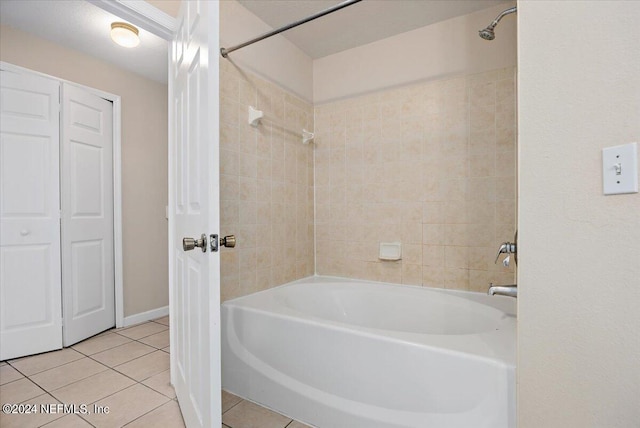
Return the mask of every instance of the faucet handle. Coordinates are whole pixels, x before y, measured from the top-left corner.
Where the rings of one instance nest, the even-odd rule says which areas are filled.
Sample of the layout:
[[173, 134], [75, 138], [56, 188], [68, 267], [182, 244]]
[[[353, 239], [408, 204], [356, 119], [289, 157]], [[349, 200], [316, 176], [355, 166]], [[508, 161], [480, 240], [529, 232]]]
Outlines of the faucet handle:
[[[494, 264], [495, 263], [497, 263], [501, 254], [515, 254], [517, 249], [515, 243], [505, 242], [500, 245]], [[509, 262], [507, 260], [505, 267], [507, 267]]]
[[509, 255], [503, 259], [502, 263], [505, 268], [508, 268], [510, 264], [510, 255]]

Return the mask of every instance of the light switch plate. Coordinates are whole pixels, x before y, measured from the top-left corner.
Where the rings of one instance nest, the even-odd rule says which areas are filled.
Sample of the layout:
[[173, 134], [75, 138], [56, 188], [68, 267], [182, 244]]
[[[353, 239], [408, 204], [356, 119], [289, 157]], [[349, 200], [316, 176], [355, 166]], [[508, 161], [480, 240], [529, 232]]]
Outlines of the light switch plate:
[[638, 155], [637, 142], [612, 147], [604, 148], [602, 157], [603, 165], [603, 190], [605, 195], [638, 193]]

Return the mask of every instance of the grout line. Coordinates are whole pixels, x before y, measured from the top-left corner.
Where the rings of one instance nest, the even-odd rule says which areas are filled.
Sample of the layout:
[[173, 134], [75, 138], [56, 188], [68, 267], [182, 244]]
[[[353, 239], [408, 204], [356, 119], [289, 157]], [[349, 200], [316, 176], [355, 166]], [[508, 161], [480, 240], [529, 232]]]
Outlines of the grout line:
[[[85, 358], [89, 358], [89, 357], [83, 354], [78, 352], [82, 357], [78, 359], [64, 363], [36, 373], [34, 373], [28, 376], [25, 375], [25, 377], [29, 378], [32, 382], [36, 383], [32, 379], [32, 377], [52, 370], [57, 369], [70, 364], [73, 363], [80, 361]], [[20, 371], [18, 369], [12, 366], [12, 367], [18, 371]], [[100, 364], [104, 366], [105, 365], [100, 363]], [[21, 371], [20, 373], [24, 375]], [[89, 377], [91, 376], [86, 376]], [[87, 377], [83, 378], [84, 379]]]
[[[20, 380], [25, 379], [32, 383], [33, 384], [38, 388], [46, 393], [49, 393], [45, 389], [38, 384], [29, 377], [24, 375], [21, 371], [20, 373], [23, 374], [24, 378], [18, 379], [16, 380], [3, 385], [2, 386], [8, 385], [9, 384]], [[40, 394], [36, 396], [36, 397], [42, 395], [43, 394]], [[34, 397], [33, 397], [29, 399], [31, 399], [36, 398]]]
[[[27, 401], [31, 401], [43, 396], [43, 395], [47, 395], [52, 398], [59, 403], [62, 403], [54, 397], [49, 393], [45, 393], [32, 398], [25, 401], [22, 403], [26, 403]], [[59, 416], [49, 421], [44, 425], [40, 425], [39, 427], [45, 426], [47, 424], [52, 423], [61, 419], [61, 418], [66, 416], [67, 415], [58, 413]], [[32, 403], [27, 403], [30, 404]], [[52, 414], [54, 413], [49, 413]]]
[[[115, 368], [132, 361], [155, 352], [160, 351], [170, 355], [170, 352], [163, 351], [163, 349], [150, 345], [144, 343], [139, 340], [120, 335], [130, 340], [129, 342], [105, 349], [91, 355], [88, 355], [71, 347], [62, 349], [70, 349], [82, 356], [75, 360], [64, 363], [32, 374], [28, 376], [20, 370], [12, 365], [9, 361], [4, 362], [24, 377], [14, 380], [1, 386], [4, 386], [17, 381], [25, 379], [37, 387], [42, 393], [24, 401], [32, 400], [43, 395], [48, 395], [58, 402], [63, 403], [62, 399], [58, 397], [55, 391], [85, 380], [91, 377], [109, 370], [121, 375], [133, 381], [134, 383], [128, 386], [103, 397], [89, 404], [89, 405], [97, 403], [136, 385], [137, 384], [142, 386], [167, 399], [166, 401], [127, 423], [129, 424], [143, 416], [172, 401], [177, 401], [177, 398], [172, 398], [160, 392], [155, 390], [149, 386], [144, 384], [143, 382], [156, 375], [166, 370], [161, 371], [141, 380], [136, 380], [125, 374], [118, 371]], [[50, 391], [37, 384], [31, 377], [41, 373], [61, 367], [83, 359], [83, 358], [87, 358], [99, 364], [106, 369]], [[153, 348], [153, 350], [145, 354], [113, 367], [110, 367], [92, 357], [92, 355], [112, 350], [132, 342], [137, 342], [148, 347]], [[67, 415], [62, 415], [61, 417], [50, 421], [39, 427], [45, 427]], [[91, 422], [80, 415], [77, 415], [92, 427], [96, 428]], [[84, 340], [85, 341], [96, 337], [99, 335], [109, 331], [107, 330]], [[155, 323], [169, 329], [170, 327], [160, 323]], [[161, 333], [166, 330], [160, 331], [150, 335]], [[117, 333], [114, 328], [112, 333]], [[48, 351], [51, 352], [56, 352], [60, 350]], [[142, 339], [151, 335], [139, 338]], [[147, 321], [146, 323], [155, 321]], [[144, 324], [143, 322], [137, 325]]]
[[[68, 361], [64, 363], [51, 367], [47, 369], [32, 373], [28, 376], [33, 376], [44, 372], [70, 363], [81, 359], [86, 355], [84, 354], [69, 347], [70, 348], [65, 348], [49, 351], [42, 353], [24, 357], [12, 360], [16, 362], [24, 359], [31, 358], [37, 356], [61, 351], [65, 349], [69, 349], [82, 356], [75, 360]], [[18, 371], [26, 377], [28, 377], [14, 366], [11, 362], [7, 362], [11, 367]]]
[[[145, 413], [126, 423], [124, 426], [125, 427], [130, 424], [139, 419], [150, 413], [163, 406], [171, 402], [172, 401], [170, 398], [169, 400], [157, 406]], [[159, 393], [159, 392], [154, 390], [146, 385], [139, 383], [141, 385], [151, 390], [152, 391], [161, 395], [164, 397], [167, 397], [163, 394]], [[183, 422], [184, 424], [184, 419], [182, 416]], [[182, 413], [180, 409], [181, 415]]]
[[[94, 401], [95, 402], [88, 403], [89, 406], [94, 405], [102, 400], [103, 400], [114, 395], [132, 387], [136, 385], [138, 382], [134, 383], [136, 384], [130, 385], [120, 390], [106, 396]], [[94, 426], [91, 422], [84, 417], [85, 415], [80, 414], [77, 416], [79, 416], [85, 421], [91, 425]]]
[[[119, 367], [128, 363], [146, 356], [158, 351], [159, 350], [154, 350], [156, 351], [153, 351], [135, 358], [118, 365], [113, 367], [107, 367], [110, 369], [132, 380], [137, 383], [142, 383], [142, 382], [159, 373], [157, 373], [141, 380], [140, 381], [135, 379], [124, 373], [119, 371], [120, 370], [116, 370], [116, 367]], [[101, 364], [103, 364], [96, 360], [93, 360]], [[92, 357], [87, 357], [90, 358]]]
[[[119, 335], [130, 339], [133, 340], [139, 341], [139, 339], [143, 339], [150, 336], [157, 334], [162, 333], [167, 330], [169, 330], [169, 326], [163, 325], [165, 324], [156, 323], [152, 321], [147, 321], [149, 322], [142, 323], [135, 326], [132, 326], [122, 330], [116, 331], [114, 331], [115, 334], [119, 334]], [[136, 339], [130, 337], [120, 333], [134, 327], [140, 326], [144, 324], [149, 324], [147, 323], [152, 323], [165, 327], [165, 330], [157, 331], [148, 335], [140, 337]]]
[[226, 411], [222, 412], [222, 416], [223, 415], [228, 412], [235, 407], [244, 401], [246, 400], [242, 399], [240, 400], [236, 403], [227, 409]]

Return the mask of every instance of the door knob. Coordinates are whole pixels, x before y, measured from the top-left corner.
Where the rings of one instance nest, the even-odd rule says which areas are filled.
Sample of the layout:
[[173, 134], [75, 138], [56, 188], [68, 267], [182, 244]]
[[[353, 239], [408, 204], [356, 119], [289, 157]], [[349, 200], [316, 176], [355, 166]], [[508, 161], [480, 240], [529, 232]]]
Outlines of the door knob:
[[233, 248], [236, 244], [236, 240], [235, 235], [229, 235], [221, 238], [216, 234], [211, 234], [210, 237], [210, 244], [212, 252], [216, 252], [219, 250], [219, 246], [224, 246], [229, 248]]
[[187, 237], [183, 238], [183, 250], [188, 251], [192, 250], [196, 247], [202, 248], [202, 252], [206, 252], [207, 242], [207, 238], [205, 234], [202, 234], [200, 239], [189, 238]]
[[236, 244], [236, 240], [235, 235], [229, 235], [220, 239], [220, 245], [229, 248], [234, 248]]

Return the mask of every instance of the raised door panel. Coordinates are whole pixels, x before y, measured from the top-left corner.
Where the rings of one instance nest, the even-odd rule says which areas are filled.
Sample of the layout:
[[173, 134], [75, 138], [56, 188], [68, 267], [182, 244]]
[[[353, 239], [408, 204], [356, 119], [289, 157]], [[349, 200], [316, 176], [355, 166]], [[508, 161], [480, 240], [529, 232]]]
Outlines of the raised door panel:
[[59, 174], [59, 83], [42, 77], [15, 73], [2, 70], [1, 74], [0, 117], [0, 360], [62, 348], [61, 298]]
[[64, 343], [66, 347], [114, 326], [115, 316], [114, 255], [113, 248], [113, 146], [112, 103], [75, 86], [63, 84], [63, 125], [62, 154], [63, 221], [62, 238], [63, 260], [63, 297], [65, 309]]
[[220, 349], [219, 300], [219, 253], [197, 250], [185, 252], [182, 247], [182, 237], [200, 238], [201, 234], [219, 233], [219, 173], [218, 78], [219, 62], [218, 23], [219, 5], [218, 1], [183, 1], [176, 34], [172, 43], [169, 77], [172, 133], [169, 156], [170, 164], [170, 267], [171, 345], [172, 349], [171, 376], [186, 424], [189, 428], [220, 426]]

